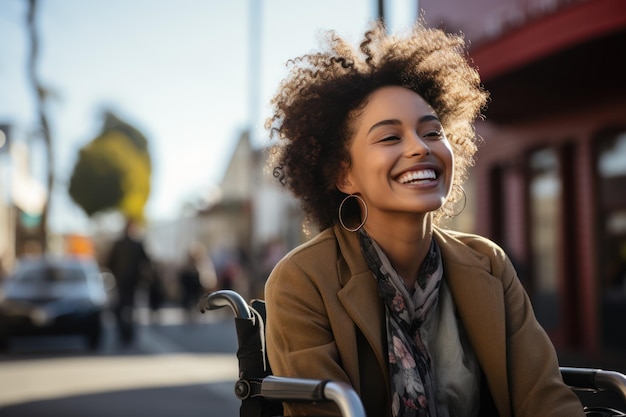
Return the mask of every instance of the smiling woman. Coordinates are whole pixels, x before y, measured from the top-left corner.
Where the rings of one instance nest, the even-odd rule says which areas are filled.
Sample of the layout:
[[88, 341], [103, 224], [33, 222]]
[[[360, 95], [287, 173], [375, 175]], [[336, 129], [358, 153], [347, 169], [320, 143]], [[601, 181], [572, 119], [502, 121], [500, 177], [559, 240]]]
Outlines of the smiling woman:
[[[357, 48], [332, 31], [320, 49], [292, 60], [289, 72], [272, 101], [273, 113], [266, 124], [276, 142], [272, 162], [275, 174], [300, 201], [310, 221], [322, 231], [284, 257], [273, 270], [265, 286], [267, 351], [273, 375], [347, 382], [358, 392], [368, 416], [514, 416], [529, 417], [564, 415], [579, 417], [585, 415], [580, 401], [562, 381], [554, 346], [535, 318], [529, 300], [510, 260], [501, 248], [484, 237], [443, 229], [440, 222], [448, 207], [462, 195], [461, 187], [477, 147], [473, 124], [488, 99], [478, 75], [465, 58], [463, 37], [417, 24], [408, 32], [393, 35], [380, 23], [373, 23]], [[339, 415], [334, 406], [285, 403], [285, 415]]]

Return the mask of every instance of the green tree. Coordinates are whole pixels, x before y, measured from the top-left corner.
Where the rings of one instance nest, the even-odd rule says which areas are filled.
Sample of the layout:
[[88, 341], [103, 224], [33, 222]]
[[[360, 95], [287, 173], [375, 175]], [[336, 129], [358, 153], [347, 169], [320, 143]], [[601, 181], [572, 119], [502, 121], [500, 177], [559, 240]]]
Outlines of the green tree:
[[80, 149], [78, 159], [70, 179], [69, 192], [71, 197], [90, 217], [99, 212], [110, 210], [119, 210], [125, 217], [138, 221], [144, 221], [144, 209], [150, 195], [151, 162], [146, 139], [138, 130], [107, 111], [102, 131], [97, 137]]

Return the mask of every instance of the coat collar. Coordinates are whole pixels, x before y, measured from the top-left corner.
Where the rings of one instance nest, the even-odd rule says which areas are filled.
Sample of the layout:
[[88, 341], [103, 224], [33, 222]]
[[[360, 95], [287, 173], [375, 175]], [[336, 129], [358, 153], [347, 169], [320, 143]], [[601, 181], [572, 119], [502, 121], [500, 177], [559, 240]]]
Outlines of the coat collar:
[[444, 275], [453, 297], [458, 314], [483, 371], [486, 376], [490, 391], [500, 415], [504, 417], [510, 415], [510, 400], [507, 374], [506, 351], [506, 334], [504, 289], [501, 280], [491, 274], [491, 260], [484, 254], [471, 248], [458, 238], [461, 234], [435, 229], [434, 235], [442, 252]]
[[[501, 415], [508, 415], [510, 408], [509, 388], [507, 383], [505, 310], [502, 282], [490, 274], [491, 266], [489, 257], [480, 252], [472, 249], [458, 237], [463, 235], [434, 228], [434, 236], [441, 250], [444, 266], [444, 275], [456, 305], [457, 311], [483, 370], [496, 405]], [[388, 378], [388, 368], [386, 348], [383, 344], [385, 331], [384, 314], [384, 307], [378, 293], [376, 282], [361, 253], [358, 233], [348, 232], [336, 225], [333, 231], [337, 239], [343, 258], [339, 265], [341, 286], [338, 296], [344, 307], [371, 345], [386, 378]]]
[[341, 289], [337, 294], [345, 309], [359, 328], [370, 345], [371, 345], [385, 377], [388, 381], [388, 358], [386, 352], [386, 348], [383, 344], [385, 336], [384, 306], [378, 294], [377, 284], [361, 252], [358, 233], [345, 231], [341, 226], [334, 225], [334, 230], [342, 257], [339, 267], [339, 276]]

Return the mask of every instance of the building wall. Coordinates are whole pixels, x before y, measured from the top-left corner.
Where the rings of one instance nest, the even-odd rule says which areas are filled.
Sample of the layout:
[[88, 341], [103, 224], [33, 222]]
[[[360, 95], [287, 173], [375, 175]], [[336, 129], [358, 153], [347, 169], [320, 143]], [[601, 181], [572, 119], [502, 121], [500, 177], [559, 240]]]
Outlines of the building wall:
[[[492, 97], [487, 114], [487, 122], [478, 124], [477, 128], [485, 143], [478, 152], [469, 199], [476, 203], [473, 231], [490, 237], [502, 245], [512, 257], [535, 306], [536, 313], [559, 348], [580, 350], [591, 355], [600, 355], [610, 350], [626, 351], [626, 339], [620, 326], [626, 318], [626, 285], [607, 284], [608, 279], [619, 280], [619, 273], [611, 269], [621, 259], [626, 265], [626, 225], [626, 198], [616, 197], [626, 194], [626, 173], [603, 179], [598, 170], [598, 158], [608, 131], [626, 132], [626, 69], [619, 59], [626, 37], [626, 2], [615, 0], [483, 0], [469, 2], [458, 0], [419, 0], [419, 6], [424, 9], [427, 25], [442, 27], [452, 32], [462, 31], [471, 44], [470, 55]], [[545, 156], [552, 158], [552, 168], [544, 172], [535, 165]], [[538, 189], [550, 185], [554, 188], [542, 197]], [[621, 279], [626, 282], [626, 271]]]
[[[593, 354], [608, 348], [626, 349], [622, 341], [603, 333], [612, 329], [611, 323], [619, 317], [608, 317], [604, 303], [607, 296], [604, 291], [598, 259], [602, 236], [597, 220], [600, 215], [598, 205], [597, 147], [600, 133], [610, 128], [626, 130], [626, 100], [603, 104], [589, 103], [588, 107], [558, 116], [548, 115], [523, 123], [503, 126], [484, 123], [478, 125], [478, 130], [485, 141], [478, 154], [478, 162], [473, 173], [478, 206], [475, 231], [490, 237], [502, 244], [519, 263], [522, 271], [528, 273], [526, 284], [538, 310], [542, 309], [539, 285], [540, 277], [532, 276], [533, 262], [529, 194], [530, 178], [529, 161], [534, 152], [543, 149], [553, 150], [560, 156], [561, 168], [559, 175], [561, 187], [560, 196], [557, 202], [558, 246], [554, 256], [558, 271], [557, 283], [558, 319], [542, 317], [547, 328], [558, 346], [577, 349]], [[626, 181], [616, 186], [626, 193]], [[610, 315], [622, 314], [611, 310]]]
[[562, 7], [593, 0], [474, 0], [470, 1], [456, 0], [419, 0], [419, 6], [425, 13], [426, 22], [431, 26], [443, 27], [452, 32], [463, 32], [467, 38], [475, 42], [482, 42], [497, 38], [512, 28], [523, 26], [539, 17], [555, 11]]

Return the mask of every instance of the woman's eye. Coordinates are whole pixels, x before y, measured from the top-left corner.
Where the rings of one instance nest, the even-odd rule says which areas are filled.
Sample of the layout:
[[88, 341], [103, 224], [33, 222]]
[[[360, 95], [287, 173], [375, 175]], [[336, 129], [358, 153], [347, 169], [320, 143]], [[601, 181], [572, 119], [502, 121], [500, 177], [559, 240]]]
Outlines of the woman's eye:
[[442, 137], [443, 134], [442, 131], [430, 131], [425, 134], [424, 137], [433, 138], [438, 138]]
[[380, 140], [382, 142], [396, 141], [400, 140], [399, 136], [391, 135], [385, 137]]

